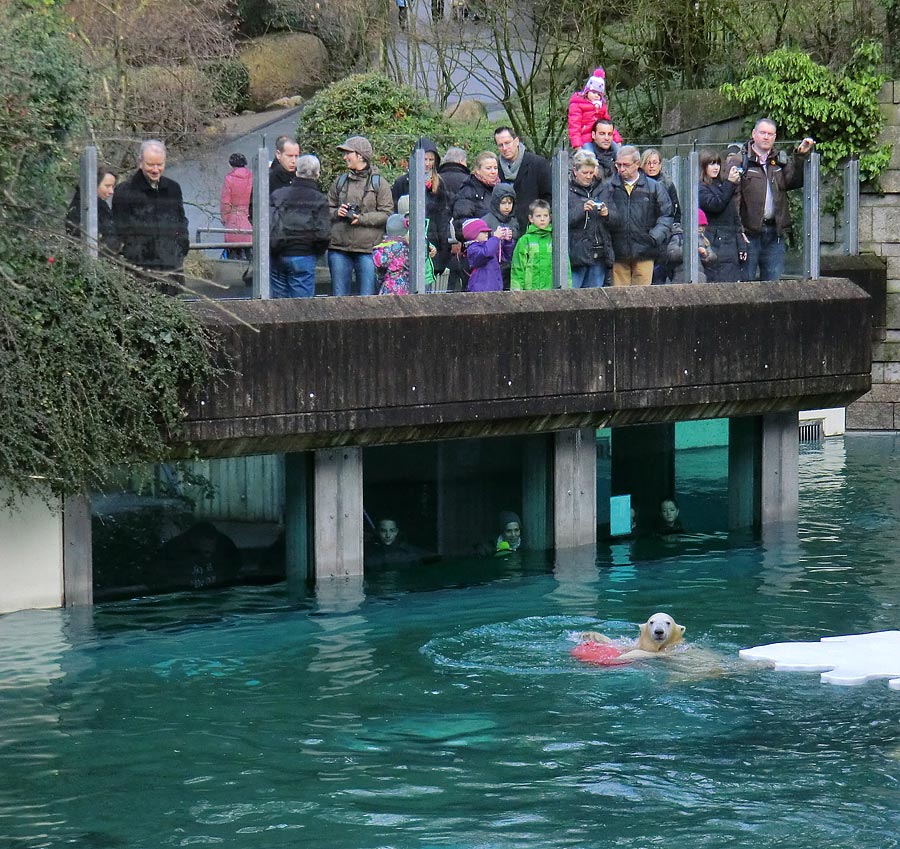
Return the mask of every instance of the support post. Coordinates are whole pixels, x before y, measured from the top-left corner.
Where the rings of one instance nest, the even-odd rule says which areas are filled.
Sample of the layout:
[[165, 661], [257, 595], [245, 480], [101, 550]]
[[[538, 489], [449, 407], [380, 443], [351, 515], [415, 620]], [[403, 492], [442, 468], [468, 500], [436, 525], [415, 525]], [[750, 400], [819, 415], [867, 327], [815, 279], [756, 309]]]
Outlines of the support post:
[[594, 428], [581, 428], [554, 433], [554, 547], [558, 550], [589, 545], [596, 542], [597, 509], [596, 498], [596, 437]]
[[843, 184], [844, 201], [843, 206], [843, 254], [848, 255], [859, 256], [859, 211], [860, 189], [860, 174], [859, 159], [852, 158], [844, 165]]
[[427, 247], [425, 225], [426, 214], [425, 195], [425, 179], [424, 150], [417, 144], [410, 161], [409, 184], [410, 217], [409, 224], [410, 283], [411, 294], [418, 294], [426, 291], [425, 282], [425, 271]]
[[568, 173], [569, 169], [568, 154], [566, 150], [560, 148], [554, 155], [552, 162], [552, 199], [551, 203], [553, 236], [552, 241], [552, 276], [554, 289], [569, 288], [570, 284], [568, 240]]
[[698, 283], [700, 279], [700, 273], [698, 217], [696, 212], [699, 208], [699, 153], [694, 149], [687, 155], [687, 167], [683, 177], [683, 189], [680, 195], [682, 212], [681, 221], [684, 233], [683, 247], [685, 252], [684, 265], [686, 272], [686, 279], [693, 283]]
[[820, 154], [812, 150], [804, 164], [804, 279], [817, 279], [820, 275]]
[[63, 593], [65, 607], [93, 605], [92, 542], [91, 511], [89, 498], [85, 495], [66, 497], [63, 507]]
[[314, 457], [314, 554], [316, 579], [363, 575], [363, 495], [362, 450], [359, 446], [316, 450]]
[[795, 411], [784, 413], [770, 413], [762, 416], [762, 435], [760, 482], [760, 513], [762, 526], [796, 520], [798, 511], [799, 471], [799, 414]]
[[302, 592], [307, 585], [310, 573], [309, 514], [311, 487], [310, 454], [298, 452], [286, 454], [284, 458], [285, 486], [285, 504], [284, 517], [285, 539], [285, 561], [286, 577], [289, 589], [294, 592]]
[[756, 416], [729, 419], [728, 452], [728, 486], [729, 530], [756, 528], [760, 525], [760, 480], [761, 426], [760, 418]]
[[97, 258], [99, 250], [98, 215], [97, 203], [100, 202], [97, 196], [97, 175], [98, 163], [97, 148], [91, 145], [84, 148], [80, 158], [80, 223], [81, 237], [85, 245], [86, 250], [91, 257]]
[[252, 261], [253, 275], [253, 298], [270, 299], [270, 248], [269, 161], [267, 148], [259, 148], [254, 158], [253, 177], [253, 257]]
[[551, 474], [550, 465], [550, 442], [546, 435], [542, 434], [525, 438], [523, 446], [522, 479], [522, 519], [525, 530], [524, 547], [530, 550], [548, 550], [553, 546], [551, 516], [550, 489]]

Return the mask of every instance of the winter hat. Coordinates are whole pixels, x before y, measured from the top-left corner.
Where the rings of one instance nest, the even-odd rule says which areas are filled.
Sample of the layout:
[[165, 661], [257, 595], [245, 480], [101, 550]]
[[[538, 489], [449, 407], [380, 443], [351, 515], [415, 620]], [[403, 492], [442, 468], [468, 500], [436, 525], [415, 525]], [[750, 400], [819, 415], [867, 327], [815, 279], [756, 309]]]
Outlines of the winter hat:
[[399, 197], [397, 201], [397, 212], [404, 215], [408, 215], [410, 210], [410, 198], [408, 194], [406, 194]]
[[392, 237], [404, 237], [408, 235], [408, 229], [405, 216], [400, 214], [392, 214], [388, 219], [386, 225], [386, 235]]
[[474, 218], [472, 219], [466, 219], [463, 224], [462, 231], [463, 237], [465, 241], [474, 241], [481, 232], [490, 232], [490, 227], [482, 218]]
[[701, 208], [698, 212], [698, 226], [708, 226], [708, 220], [706, 214]]
[[586, 94], [590, 91], [594, 91], [605, 96], [605, 72], [602, 67], [598, 67], [588, 79], [582, 92]]
[[502, 533], [510, 523], [517, 523], [521, 528], [521, 519], [515, 512], [503, 510], [499, 514], [499, 527]]

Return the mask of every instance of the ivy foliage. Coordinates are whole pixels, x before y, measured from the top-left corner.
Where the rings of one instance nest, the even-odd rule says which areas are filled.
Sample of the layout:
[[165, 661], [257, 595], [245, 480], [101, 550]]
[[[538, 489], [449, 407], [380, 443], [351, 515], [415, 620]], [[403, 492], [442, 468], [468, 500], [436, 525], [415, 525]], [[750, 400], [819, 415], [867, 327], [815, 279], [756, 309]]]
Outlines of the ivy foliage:
[[0, 55], [4, 55], [4, 72], [0, 80], [0, 212], [0, 434], [0, 481], [10, 504], [25, 495], [53, 496], [70, 494], [101, 483], [116, 464], [164, 458], [167, 437], [181, 422], [183, 394], [211, 374], [210, 342], [204, 330], [180, 302], [160, 294], [109, 259], [92, 260], [78, 244], [61, 235], [63, 174], [72, 172], [67, 140], [78, 132], [89, 82], [62, 12], [53, 0], [12, 0], [0, 9]]
[[743, 79], [736, 84], [727, 83], [720, 89], [725, 96], [775, 120], [781, 136], [792, 138], [810, 136], [816, 139], [825, 173], [836, 171], [841, 162], [852, 156], [859, 157], [861, 180], [872, 180], [886, 168], [890, 161], [891, 146], [877, 143], [884, 122], [877, 96], [886, 78], [878, 70], [883, 57], [881, 47], [877, 42], [863, 41], [857, 44], [849, 61], [837, 71], [816, 63], [804, 52], [792, 49], [779, 49], [750, 61]]
[[406, 171], [411, 150], [420, 137], [430, 137], [442, 151], [452, 144], [477, 151], [489, 146], [493, 148], [492, 130], [486, 121], [473, 125], [467, 125], [447, 119], [424, 98], [411, 88], [378, 73], [369, 73], [348, 76], [317, 93], [308, 103], [300, 115], [297, 136], [302, 152], [314, 152], [322, 161], [322, 182], [327, 183], [345, 168], [338, 146], [349, 136], [363, 134], [372, 142], [374, 153], [374, 163], [389, 181]]

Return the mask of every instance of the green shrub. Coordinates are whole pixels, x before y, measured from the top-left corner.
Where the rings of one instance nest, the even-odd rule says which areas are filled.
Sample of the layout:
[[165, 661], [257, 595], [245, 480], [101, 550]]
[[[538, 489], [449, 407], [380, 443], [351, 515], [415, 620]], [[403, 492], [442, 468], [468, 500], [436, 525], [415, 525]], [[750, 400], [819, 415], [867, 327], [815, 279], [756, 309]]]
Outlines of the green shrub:
[[250, 72], [244, 63], [238, 59], [224, 59], [211, 61], [202, 67], [210, 83], [213, 101], [230, 112], [238, 113], [247, 108], [249, 104], [250, 84]]
[[474, 126], [457, 123], [445, 118], [424, 98], [411, 88], [400, 85], [378, 73], [349, 76], [324, 89], [311, 99], [300, 115], [297, 136], [302, 152], [314, 152], [322, 160], [322, 179], [325, 184], [345, 168], [337, 146], [351, 135], [364, 135], [373, 143], [374, 163], [388, 180], [392, 180], [407, 169], [409, 156], [417, 139], [424, 136], [433, 139], [441, 151], [454, 144], [476, 152], [486, 147], [493, 148], [492, 128], [485, 122]]

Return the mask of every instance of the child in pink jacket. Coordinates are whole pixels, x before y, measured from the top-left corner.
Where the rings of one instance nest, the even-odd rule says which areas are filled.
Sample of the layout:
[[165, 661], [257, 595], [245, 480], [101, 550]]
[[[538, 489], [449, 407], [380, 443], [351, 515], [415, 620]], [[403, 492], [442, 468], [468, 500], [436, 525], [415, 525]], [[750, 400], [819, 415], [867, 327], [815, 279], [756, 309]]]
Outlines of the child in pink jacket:
[[[598, 119], [610, 120], [605, 91], [605, 70], [600, 67], [595, 70], [582, 91], [574, 93], [570, 99], [568, 110], [568, 131], [570, 142], [574, 150], [584, 149], [593, 152], [592, 129]], [[622, 142], [617, 130], [613, 139], [618, 143]]]

